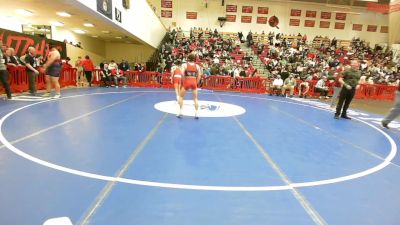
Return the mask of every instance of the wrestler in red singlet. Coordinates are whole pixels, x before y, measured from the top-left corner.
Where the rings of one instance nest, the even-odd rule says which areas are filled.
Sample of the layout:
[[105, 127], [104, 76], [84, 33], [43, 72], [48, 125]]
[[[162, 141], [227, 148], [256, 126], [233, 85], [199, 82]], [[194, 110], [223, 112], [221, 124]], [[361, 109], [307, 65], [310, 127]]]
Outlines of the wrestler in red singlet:
[[183, 82], [183, 86], [181, 89], [180, 93], [179, 104], [180, 108], [177, 117], [180, 118], [182, 114], [183, 100], [187, 90], [192, 90], [195, 109], [195, 118], [198, 119], [198, 110], [199, 106], [198, 101], [198, 95], [197, 84], [200, 80], [201, 76], [201, 70], [199, 66], [194, 62], [196, 58], [195, 54], [190, 54], [188, 57], [188, 63], [182, 65], [182, 69], [185, 76], [184, 75]]
[[173, 83], [176, 94], [177, 101], [179, 101], [180, 92], [181, 88], [183, 74], [181, 66], [181, 63], [179, 59], [176, 63], [176, 65], [171, 68], [172, 79], [171, 82]]

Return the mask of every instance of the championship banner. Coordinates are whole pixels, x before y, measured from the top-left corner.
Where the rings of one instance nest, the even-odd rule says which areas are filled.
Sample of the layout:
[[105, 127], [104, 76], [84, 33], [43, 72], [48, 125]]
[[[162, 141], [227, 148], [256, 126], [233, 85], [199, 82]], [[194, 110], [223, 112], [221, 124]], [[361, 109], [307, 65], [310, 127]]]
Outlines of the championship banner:
[[317, 11], [316, 13], [316, 11], [312, 11], [308, 10], [306, 12], [306, 17], [316, 18]]
[[380, 31], [380, 33], [388, 33], [388, 26], [381, 26]]
[[300, 19], [290, 19], [289, 24], [289, 26], [299, 26], [300, 24]]
[[172, 0], [161, 0], [161, 7], [164, 8], [172, 8]]
[[345, 13], [336, 13], [336, 20], [346, 20], [346, 18], [347, 14]]
[[301, 10], [295, 9], [291, 9], [291, 14], [289, 15], [294, 16], [301, 16]]
[[321, 12], [321, 19], [331, 19], [331, 12]]
[[314, 27], [315, 25], [315, 20], [305, 20], [304, 26], [307, 27]]
[[353, 24], [352, 30], [357, 31], [362, 31], [362, 29], [363, 25], [361, 24]]
[[253, 13], [253, 6], [242, 6], [242, 13]]
[[226, 22], [236, 22], [236, 15], [226, 15]]
[[170, 10], [161, 10], [161, 17], [166, 18], [172, 18], [172, 11]]
[[268, 21], [267, 17], [257, 17], [257, 24], [267, 24], [267, 20]]
[[53, 40], [42, 37], [29, 35], [8, 30], [0, 28], [0, 41], [8, 47], [14, 48], [15, 52], [17, 56], [21, 56], [25, 54], [30, 46], [35, 47], [37, 56], [38, 54], [44, 57], [48, 55], [49, 49], [49, 44], [56, 46], [61, 55], [61, 58], [65, 59], [67, 56], [66, 47], [66, 43]]
[[186, 19], [197, 19], [197, 12], [186, 12]]
[[375, 25], [368, 25], [367, 27], [367, 31], [370, 32], [376, 32], [377, 30], [377, 26]]
[[336, 22], [335, 25], [335, 29], [339, 29], [343, 30], [345, 27], [345, 23], [340, 22]]
[[320, 21], [320, 26], [318, 27], [323, 28], [330, 28], [330, 22], [328, 21]]
[[252, 16], [242, 16], [241, 18], [241, 22], [244, 23], [251, 23], [252, 21]]
[[237, 12], [237, 5], [226, 5], [226, 12]]
[[258, 14], [268, 14], [269, 10], [269, 8], [267, 7], [258, 7]]

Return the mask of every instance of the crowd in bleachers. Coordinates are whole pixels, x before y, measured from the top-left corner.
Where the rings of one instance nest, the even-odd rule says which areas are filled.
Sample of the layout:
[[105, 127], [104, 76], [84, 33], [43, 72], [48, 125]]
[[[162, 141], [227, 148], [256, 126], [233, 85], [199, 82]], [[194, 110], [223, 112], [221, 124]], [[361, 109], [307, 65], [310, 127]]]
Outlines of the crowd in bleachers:
[[260, 42], [254, 44], [253, 49], [264, 63], [270, 77], [274, 78], [279, 74], [285, 79], [289, 74], [293, 74], [296, 78], [306, 80], [315, 80], [324, 77], [332, 78], [335, 74], [344, 70], [351, 60], [355, 59], [360, 61], [360, 69], [362, 73], [361, 83], [378, 84], [398, 85], [400, 77], [399, 70], [399, 64], [392, 62], [393, 53], [388, 49], [384, 50], [379, 46], [372, 48], [365, 42], [355, 37], [351, 42], [349, 48], [338, 46], [336, 38], [327, 45], [323, 43], [315, 49], [307, 43], [305, 38], [299, 34], [298, 36], [302, 38], [297, 41], [295, 47], [291, 41], [276, 35], [276, 39], [269, 44], [265, 44]]
[[169, 31], [169, 41], [161, 46], [159, 58], [160, 62], [157, 69], [159, 72], [166, 71], [170, 71], [171, 68], [177, 61], [184, 62], [189, 54], [193, 53], [197, 56], [196, 63], [202, 66], [204, 76], [216, 75], [220, 75], [236, 77], [240, 76], [245, 77], [257, 76], [257, 71], [252, 64], [252, 56], [246, 54], [240, 47], [241, 42], [237, 38], [225, 38], [216, 30], [197, 28], [192, 28], [188, 36], [185, 36], [182, 30], [180, 28]]

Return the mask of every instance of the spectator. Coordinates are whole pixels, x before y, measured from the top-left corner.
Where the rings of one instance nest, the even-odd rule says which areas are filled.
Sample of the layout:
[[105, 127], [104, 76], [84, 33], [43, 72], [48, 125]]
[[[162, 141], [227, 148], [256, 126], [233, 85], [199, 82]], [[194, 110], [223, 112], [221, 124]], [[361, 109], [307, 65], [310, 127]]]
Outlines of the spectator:
[[287, 89], [288, 91], [289, 89], [290, 93], [289, 97], [293, 97], [294, 89], [296, 85], [296, 81], [293, 75], [291, 73], [288, 78], [285, 79], [284, 84], [282, 88], [282, 96], [284, 96]]
[[121, 80], [123, 84], [123, 88], [125, 88], [127, 83], [127, 79], [124, 75], [123, 71], [119, 70], [120, 69], [116, 69], [111, 71], [111, 75], [113, 76], [115, 84], [115, 87], [117, 88], [119, 87], [119, 83]]
[[283, 80], [282, 80], [280, 75], [277, 75], [277, 78], [275, 78], [272, 84], [272, 91], [270, 93], [270, 97], [271, 95], [272, 97], [273, 93], [277, 93], [276, 94], [278, 97], [278, 93], [275, 91], [281, 90], [283, 85]]
[[94, 69], [94, 65], [92, 61], [88, 55], [86, 55], [84, 61], [83, 59], [82, 64], [86, 78], [87, 82], [89, 83], [89, 87], [93, 86], [92, 85], [92, 73]]
[[327, 79], [324, 75], [317, 83], [315, 87], [315, 91], [318, 93], [320, 93], [320, 99], [324, 98], [328, 99], [330, 97], [326, 96], [328, 95], [328, 89], [329, 91], [327, 84], [326, 86]]
[[119, 69], [125, 72], [130, 70], [130, 66], [128, 62], [126, 60], [122, 60], [121, 64], [119, 65]]
[[5, 55], [2, 54], [4, 53], [6, 48], [3, 44], [1, 40], [0, 41], [0, 80], [2, 84], [6, 91], [7, 97], [8, 100], [12, 99], [11, 90], [10, 86], [8, 82], [8, 74], [7, 70], [6, 61]]
[[114, 60], [111, 60], [109, 66], [108, 64], [108, 68], [110, 71], [117, 70], [118, 69], [118, 65], [116, 64]]
[[72, 65], [70, 63], [70, 58], [68, 57], [66, 57], [65, 61], [63, 60], [64, 61], [62, 65], [62, 69], [64, 70], [73, 68], [72, 67]]
[[301, 83], [299, 85], [299, 98], [307, 98], [307, 95], [309, 91], [310, 87], [309, 88], [309, 83], [307, 81], [308, 76], [303, 76], [301, 79]]
[[82, 64], [82, 57], [80, 56], [78, 56], [77, 60], [75, 62], [75, 67], [77, 70], [77, 78], [76, 76], [77, 85], [80, 86], [78, 85], [84, 86], [85, 80], [84, 74], [84, 70]]
[[100, 70], [101, 79], [105, 87], [110, 87], [112, 81], [111, 76], [111, 71], [107, 68], [109, 68], [107, 63], [104, 63], [104, 64], [100, 66], [101, 72]]

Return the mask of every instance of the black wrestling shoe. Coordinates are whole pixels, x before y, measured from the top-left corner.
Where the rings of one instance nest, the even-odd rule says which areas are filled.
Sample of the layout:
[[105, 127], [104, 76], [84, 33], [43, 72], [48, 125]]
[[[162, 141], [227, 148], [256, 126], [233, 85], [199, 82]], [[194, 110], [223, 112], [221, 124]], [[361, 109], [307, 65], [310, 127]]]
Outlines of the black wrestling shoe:
[[335, 113], [334, 118], [335, 119], [339, 119], [339, 115], [336, 115]]
[[384, 128], [389, 129], [391, 128], [388, 127], [388, 123], [382, 121], [381, 124]]
[[351, 118], [346, 115], [342, 115], [341, 118], [349, 120], [351, 120]]

